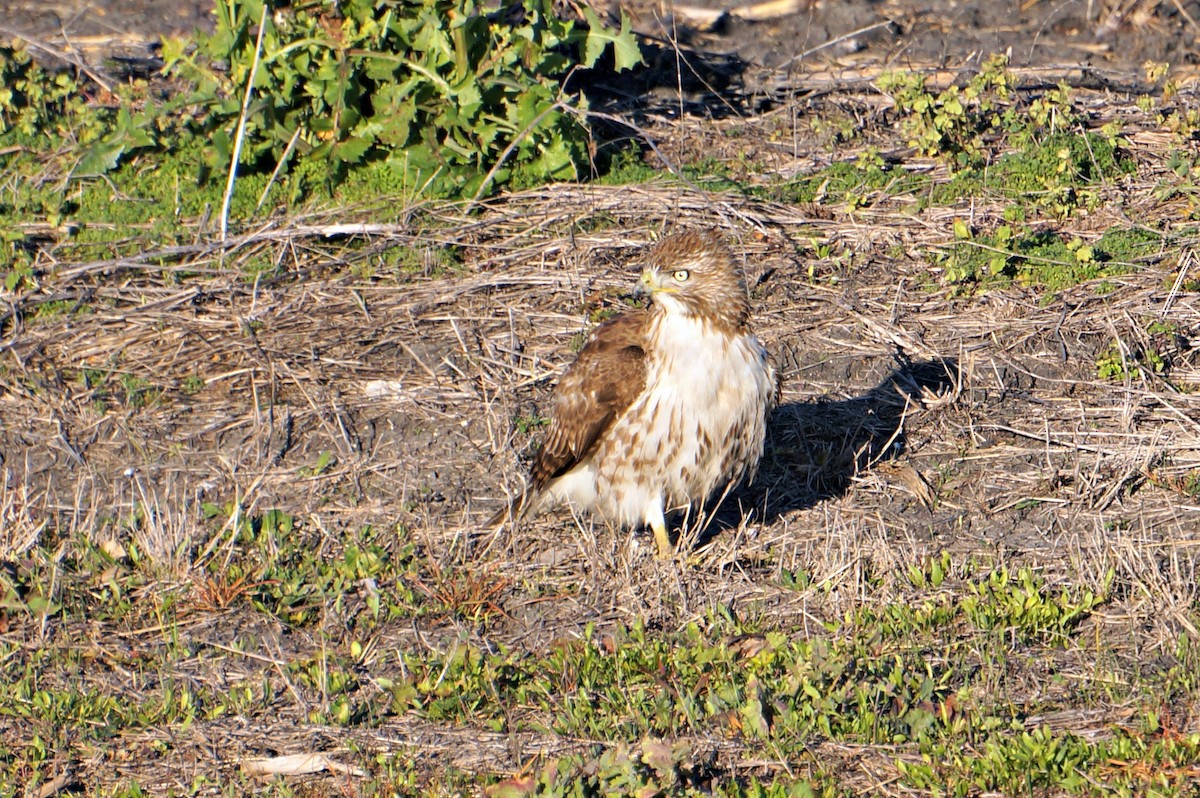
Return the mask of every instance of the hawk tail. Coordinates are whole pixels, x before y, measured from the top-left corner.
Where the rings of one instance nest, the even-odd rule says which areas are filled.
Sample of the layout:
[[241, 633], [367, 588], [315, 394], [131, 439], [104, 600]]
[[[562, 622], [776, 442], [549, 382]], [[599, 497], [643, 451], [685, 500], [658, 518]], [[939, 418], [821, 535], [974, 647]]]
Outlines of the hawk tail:
[[531, 514], [536, 505], [537, 492], [530, 490], [525, 490], [488, 519], [484, 526], [490, 530], [496, 530], [508, 523], [519, 523]]

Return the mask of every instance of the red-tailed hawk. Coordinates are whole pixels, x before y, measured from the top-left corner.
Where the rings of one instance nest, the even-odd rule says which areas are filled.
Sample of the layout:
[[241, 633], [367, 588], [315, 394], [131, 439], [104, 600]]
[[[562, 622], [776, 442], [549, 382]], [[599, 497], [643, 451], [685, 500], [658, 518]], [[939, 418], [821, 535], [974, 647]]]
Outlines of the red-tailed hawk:
[[551, 425], [531, 468], [531, 485], [512, 507], [492, 520], [518, 519], [563, 502], [629, 528], [644, 523], [653, 529], [660, 557], [674, 552], [666, 528], [665, 514], [705, 500], [718, 490], [745, 477], [752, 479], [763, 450], [767, 415], [778, 397], [776, 374], [761, 343], [750, 329], [750, 303], [745, 283], [727, 247], [715, 233], [688, 231], [667, 237], [649, 250], [640, 282], [651, 298], [651, 307], [622, 314], [597, 326], [553, 392]]

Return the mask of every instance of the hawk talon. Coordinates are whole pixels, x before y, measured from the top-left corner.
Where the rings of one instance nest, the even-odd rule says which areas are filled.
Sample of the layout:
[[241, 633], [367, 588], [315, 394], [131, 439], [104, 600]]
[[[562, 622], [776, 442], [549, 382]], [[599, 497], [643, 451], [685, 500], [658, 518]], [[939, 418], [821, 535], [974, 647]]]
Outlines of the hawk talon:
[[674, 558], [676, 551], [676, 547], [672, 544], [667, 530], [665, 525], [655, 524], [653, 528], [654, 535], [657, 546], [657, 557], [664, 560]]

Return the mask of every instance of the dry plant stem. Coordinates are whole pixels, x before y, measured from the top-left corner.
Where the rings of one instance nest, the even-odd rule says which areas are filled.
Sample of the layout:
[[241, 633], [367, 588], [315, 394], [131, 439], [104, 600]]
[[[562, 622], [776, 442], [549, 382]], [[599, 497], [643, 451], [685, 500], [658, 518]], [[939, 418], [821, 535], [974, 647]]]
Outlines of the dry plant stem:
[[255, 208], [255, 215], [260, 210], [265, 202], [269, 192], [286, 164], [293, 150], [302, 130], [302, 126], [297, 126], [269, 179], [261, 194]]
[[235, 184], [237, 168], [244, 139], [245, 128], [249, 105], [252, 99], [254, 83], [261, 58], [262, 45], [266, 26], [269, 4], [264, 2], [261, 13], [259, 29], [256, 41], [255, 53], [245, 90], [231, 157], [230, 167], [220, 215], [220, 237], [223, 242], [226, 238], [228, 227], [228, 216]]
[[34, 48], [42, 51], [55, 58], [63, 60], [84, 73], [105, 91], [111, 94], [113, 89], [110, 83], [103, 75], [87, 65], [74, 53], [65, 51], [40, 41], [35, 40], [26, 35], [5, 26], [0, 26], [0, 32], [6, 36], [21, 40]]
[[472, 200], [473, 203], [478, 203], [490, 185], [496, 174], [512, 153], [519, 145], [544, 118], [554, 111], [559, 110], [569, 111], [571, 107], [560, 101], [544, 110], [529, 123], [509, 144], [500, 155], [493, 166], [489, 170]]
[[1190, 268], [1195, 260], [1194, 250], [1189, 247], [1184, 250], [1179, 259], [1179, 271], [1160, 312], [1160, 318], [1165, 319], [1169, 311], [1178, 297]]

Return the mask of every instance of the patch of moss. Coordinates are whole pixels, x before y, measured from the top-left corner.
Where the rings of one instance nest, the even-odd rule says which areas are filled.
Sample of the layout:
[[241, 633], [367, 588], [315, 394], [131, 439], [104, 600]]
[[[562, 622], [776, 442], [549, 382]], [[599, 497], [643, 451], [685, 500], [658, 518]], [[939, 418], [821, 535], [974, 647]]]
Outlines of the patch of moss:
[[596, 182], [602, 185], [634, 185], [647, 183], [662, 177], [663, 169], [657, 169], [646, 162], [643, 151], [639, 148], [630, 147], [620, 151], [609, 158], [606, 168], [598, 178]]

